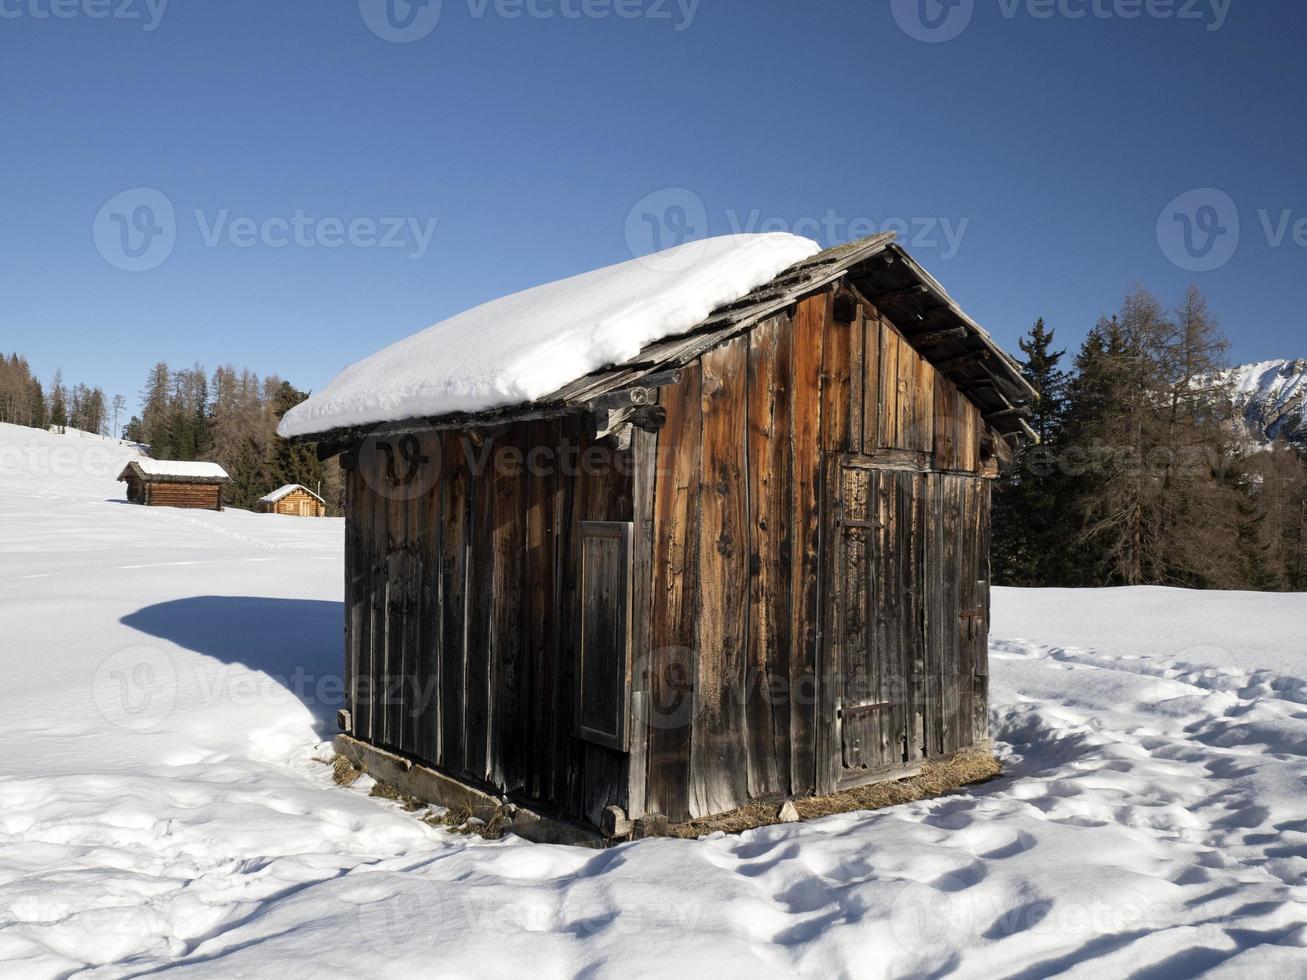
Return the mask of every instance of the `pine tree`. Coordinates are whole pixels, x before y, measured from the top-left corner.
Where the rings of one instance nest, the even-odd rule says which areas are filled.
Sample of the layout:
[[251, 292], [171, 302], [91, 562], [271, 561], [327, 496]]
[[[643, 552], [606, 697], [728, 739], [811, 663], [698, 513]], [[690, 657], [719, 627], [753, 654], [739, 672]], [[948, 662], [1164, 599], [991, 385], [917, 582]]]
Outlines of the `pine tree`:
[[56, 369], [51, 389], [50, 424], [62, 431], [68, 424], [67, 393], [63, 383], [61, 370]]
[[171, 448], [168, 413], [171, 373], [167, 364], [161, 361], [157, 363], [151, 371], [141, 395], [142, 411], [139, 430], [140, 441], [148, 445], [154, 458], [169, 458]]
[[1054, 336], [1041, 317], [1019, 343], [1024, 356], [1021, 372], [1040, 396], [1029, 412], [1032, 427], [1040, 437], [1040, 445], [1018, 448], [1014, 465], [997, 486], [994, 501], [993, 559], [995, 580], [1002, 584], [1025, 586], [1063, 585], [1069, 574], [1063, 566], [1075, 531], [1067, 505], [1066, 478], [1060, 466], [1068, 377], [1059, 365], [1066, 351], [1053, 350]]
[[30, 410], [28, 424], [33, 427], [44, 429], [48, 424], [48, 412], [43, 388], [39, 380], [33, 377], [30, 382], [29, 391]]
[[1149, 292], [1138, 287], [1128, 295], [1118, 316], [1100, 322], [1086, 341], [1077, 362], [1078, 375], [1072, 385], [1066, 432], [1081, 465], [1077, 466], [1073, 505], [1084, 523], [1080, 537], [1088, 574], [1082, 584], [1161, 584], [1223, 588], [1238, 580], [1240, 546], [1235, 491], [1229, 470], [1229, 398], [1212, 381], [1223, 364], [1224, 339], [1197, 291], [1191, 291], [1173, 318]]
[[[299, 484], [320, 493], [324, 474], [324, 466], [318, 458], [315, 446], [304, 444], [295, 444], [274, 435], [274, 454], [273, 467], [278, 486], [289, 484]], [[271, 408], [275, 419], [279, 420], [292, 408], [307, 399], [307, 393], [299, 391], [287, 382], [281, 381], [274, 390]]]

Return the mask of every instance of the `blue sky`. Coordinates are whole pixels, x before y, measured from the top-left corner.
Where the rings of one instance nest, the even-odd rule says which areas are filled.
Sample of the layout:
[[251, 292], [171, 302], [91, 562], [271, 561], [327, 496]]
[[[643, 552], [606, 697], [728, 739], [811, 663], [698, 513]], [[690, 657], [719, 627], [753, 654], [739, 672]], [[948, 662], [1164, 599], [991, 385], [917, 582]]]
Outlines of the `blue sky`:
[[[54, 372], [136, 398], [150, 364], [232, 363], [316, 389], [348, 363], [446, 316], [499, 295], [629, 258], [688, 234], [793, 228], [830, 244], [873, 229], [907, 227], [906, 244], [977, 319], [1008, 346], [1041, 314], [1070, 346], [1138, 280], [1172, 302], [1197, 281], [1230, 334], [1236, 361], [1307, 355], [1307, 133], [1303, 126], [1307, 8], [1302, 3], [1204, 0], [783, 0], [445, 0], [418, 7], [388, 0], [0, 0], [0, 347], [24, 352], [44, 379]], [[175, 239], [157, 220], [161, 206], [173, 208]]]

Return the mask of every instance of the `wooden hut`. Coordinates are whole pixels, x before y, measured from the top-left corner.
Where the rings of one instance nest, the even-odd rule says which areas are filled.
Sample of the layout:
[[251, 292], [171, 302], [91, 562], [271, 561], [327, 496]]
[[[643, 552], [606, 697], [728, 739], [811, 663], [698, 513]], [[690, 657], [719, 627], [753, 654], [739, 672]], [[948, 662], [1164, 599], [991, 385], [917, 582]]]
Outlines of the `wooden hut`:
[[216, 463], [204, 462], [157, 460], [142, 458], [130, 461], [120, 474], [118, 480], [127, 484], [127, 498], [129, 502], [149, 506], [161, 506], [196, 509], [223, 510], [223, 487], [229, 480], [228, 474]]
[[259, 499], [255, 508], [257, 512], [291, 516], [321, 518], [326, 516], [326, 502], [317, 494], [302, 485], [293, 484], [284, 486]]
[[[422, 418], [310, 433], [323, 457], [341, 452], [346, 478], [346, 707], [338, 749], [377, 774], [439, 802], [510, 800], [531, 814], [619, 832], [717, 814], [753, 801], [829, 793], [908, 773], [926, 759], [941, 759], [987, 740], [990, 486], [1017, 439], [1034, 437], [1023, 417], [1034, 394], [1011, 359], [888, 234], [824, 251], [715, 312], [691, 331], [656, 341], [631, 360], [589, 374], [543, 398], [478, 414]], [[533, 452], [541, 460], [580, 460], [579, 465], [529, 466]], [[548, 837], [543, 825], [521, 820], [527, 836]]]

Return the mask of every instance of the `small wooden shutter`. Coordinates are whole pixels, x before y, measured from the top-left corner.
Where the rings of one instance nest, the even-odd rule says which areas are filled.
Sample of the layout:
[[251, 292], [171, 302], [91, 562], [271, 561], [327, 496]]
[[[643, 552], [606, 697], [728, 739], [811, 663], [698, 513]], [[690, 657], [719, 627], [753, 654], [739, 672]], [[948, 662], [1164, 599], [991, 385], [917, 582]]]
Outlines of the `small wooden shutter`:
[[623, 752], [629, 751], [629, 722], [631, 698], [632, 524], [623, 522], [581, 522], [580, 614], [581, 618], [577, 702], [577, 733], [582, 739]]

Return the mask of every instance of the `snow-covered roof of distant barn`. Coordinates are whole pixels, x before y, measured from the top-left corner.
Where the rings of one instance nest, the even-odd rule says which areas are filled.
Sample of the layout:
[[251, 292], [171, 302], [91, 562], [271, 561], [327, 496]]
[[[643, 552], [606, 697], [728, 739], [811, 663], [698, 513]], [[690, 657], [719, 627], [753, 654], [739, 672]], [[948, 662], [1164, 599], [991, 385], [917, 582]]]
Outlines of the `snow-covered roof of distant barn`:
[[286, 438], [316, 440], [329, 452], [372, 434], [510, 421], [517, 415], [587, 410], [604, 395], [641, 385], [693, 361], [708, 350], [788, 307], [805, 295], [845, 277], [902, 331], [909, 343], [954, 380], [1000, 434], [1032, 434], [1025, 420], [1026, 407], [1037, 397], [1014, 362], [887, 233], [822, 251], [813, 241], [789, 234], [741, 235], [707, 239], [511, 295], [467, 311], [398, 342], [346, 369], [321, 391], [285, 414], [278, 432]]
[[278, 502], [294, 492], [301, 491], [310, 495], [320, 502], [324, 503], [323, 498], [306, 487], [298, 484], [291, 484], [283, 486], [276, 490], [260, 498], [259, 502], [264, 503], [274, 503]]
[[230, 477], [221, 466], [211, 462], [160, 460], [142, 458], [130, 461], [117, 478], [121, 482], [133, 471], [138, 478], [148, 482], [226, 483]]

